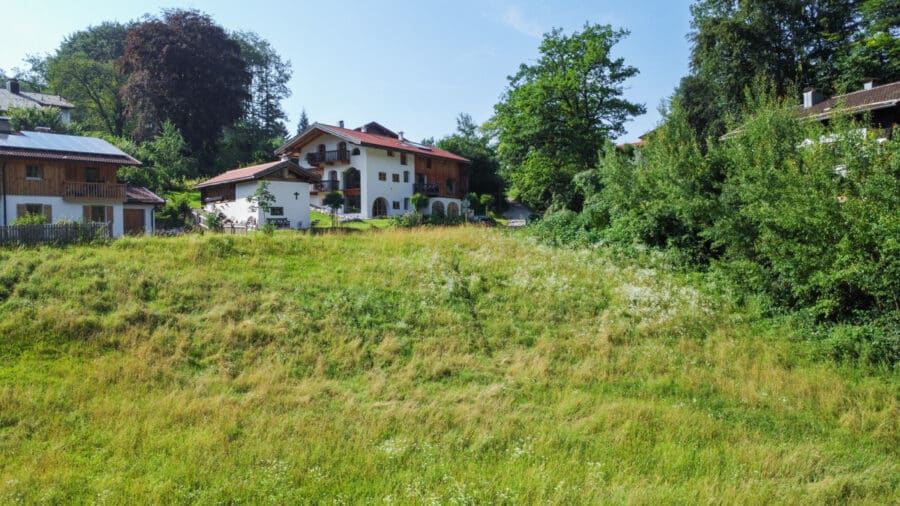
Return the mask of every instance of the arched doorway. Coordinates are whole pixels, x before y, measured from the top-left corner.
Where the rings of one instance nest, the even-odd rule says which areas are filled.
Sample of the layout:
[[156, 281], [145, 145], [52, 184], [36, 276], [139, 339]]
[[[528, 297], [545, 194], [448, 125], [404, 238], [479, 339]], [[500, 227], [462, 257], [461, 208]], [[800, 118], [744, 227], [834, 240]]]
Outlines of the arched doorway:
[[383, 217], [387, 216], [387, 199], [380, 197], [375, 199], [372, 209], [372, 217]]
[[445, 211], [444, 204], [440, 201], [434, 201], [432, 204], [431, 215], [437, 217], [445, 217]]
[[458, 217], [459, 215], [459, 207], [457, 203], [453, 202], [452, 202], [448, 204], [447, 209], [447, 215], [452, 218]]

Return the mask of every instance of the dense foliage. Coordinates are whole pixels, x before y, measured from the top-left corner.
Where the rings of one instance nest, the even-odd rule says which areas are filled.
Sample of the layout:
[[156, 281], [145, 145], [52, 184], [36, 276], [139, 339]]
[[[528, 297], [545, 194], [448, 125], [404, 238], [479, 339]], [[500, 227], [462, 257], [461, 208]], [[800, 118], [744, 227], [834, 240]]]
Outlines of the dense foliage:
[[622, 83], [637, 74], [637, 69], [612, 56], [612, 49], [628, 32], [607, 26], [587, 24], [582, 31], [566, 35], [558, 28], [545, 35], [540, 47], [540, 56], [535, 64], [522, 64], [518, 72], [509, 78], [509, 85], [488, 125], [498, 142], [498, 156], [512, 195], [528, 205], [542, 211], [550, 207], [579, 209], [580, 195], [572, 190], [572, 179], [578, 172], [592, 168], [605, 141], [624, 132], [623, 125], [628, 118], [644, 113], [644, 107], [623, 99]]
[[576, 180], [587, 197], [583, 213], [552, 214], [539, 227], [540, 233], [557, 242], [607, 242], [668, 248], [696, 266], [712, 266], [731, 276], [742, 289], [767, 296], [774, 307], [802, 310], [816, 322], [877, 323], [857, 337], [862, 340], [849, 354], [892, 363], [900, 360], [900, 337], [896, 330], [900, 315], [900, 293], [895, 282], [900, 273], [900, 137], [886, 142], [862, 133], [862, 126], [845, 117], [826, 131], [820, 124], [799, 119], [791, 102], [778, 101], [763, 93], [733, 135], [701, 151], [684, 113], [677, 102], [647, 147], [630, 156], [610, 149], [595, 170], [579, 174]]
[[223, 128], [234, 123], [243, 114], [245, 101], [249, 98], [248, 89], [252, 78], [242, 57], [241, 46], [208, 16], [195, 11], [169, 10], [160, 18], [146, 20], [129, 31], [125, 53], [120, 63], [122, 71], [129, 76], [122, 91], [127, 103], [128, 114], [136, 121], [135, 136], [139, 139], [151, 138], [160, 130], [164, 121], [171, 120], [181, 132], [192, 151], [200, 160], [202, 173], [210, 174], [216, 143]]
[[683, 80], [678, 92], [692, 125], [701, 139], [724, 134], [727, 116], [739, 115], [744, 104], [744, 87], [758, 76], [765, 76], [775, 84], [780, 95], [795, 94], [796, 90], [812, 86], [829, 95], [859, 88], [864, 78], [873, 78], [881, 82], [900, 81], [900, 3], [893, 0], [798, 0], [778, 1], [698, 0], [692, 7], [692, 39], [691, 74]]

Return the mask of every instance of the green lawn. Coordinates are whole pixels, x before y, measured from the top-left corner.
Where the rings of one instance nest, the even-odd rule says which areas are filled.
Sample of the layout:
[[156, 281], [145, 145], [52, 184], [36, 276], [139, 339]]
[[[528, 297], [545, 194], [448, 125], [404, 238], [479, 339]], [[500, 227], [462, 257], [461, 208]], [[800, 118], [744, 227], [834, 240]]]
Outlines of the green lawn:
[[121, 239], [111, 245], [0, 251], [0, 503], [400, 503], [404, 504], [623, 503], [660, 504], [895, 503], [900, 487], [898, 376], [895, 371], [871, 371], [814, 359], [797, 330], [732, 303], [723, 289], [709, 280], [674, 273], [652, 260], [619, 260], [603, 250], [561, 250], [537, 244], [523, 235], [476, 226], [346, 235], [264, 234]]
[[[338, 226], [342, 228], [357, 230], [371, 230], [389, 228], [392, 224], [391, 218], [383, 218], [381, 219], [370, 219], [366, 220], [342, 223]], [[330, 214], [315, 211], [311, 211], [310, 222], [318, 220], [314, 228], [331, 229], [331, 218]]]

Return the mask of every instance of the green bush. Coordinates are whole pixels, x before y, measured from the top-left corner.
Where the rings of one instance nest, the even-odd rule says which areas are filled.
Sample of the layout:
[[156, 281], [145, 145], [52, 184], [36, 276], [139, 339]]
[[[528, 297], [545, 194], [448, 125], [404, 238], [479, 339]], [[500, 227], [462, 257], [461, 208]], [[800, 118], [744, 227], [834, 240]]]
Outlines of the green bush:
[[12, 221], [11, 225], [38, 225], [47, 224], [48, 220], [46, 216], [42, 214], [27, 213], [26, 215], [19, 217]]
[[583, 212], [553, 212], [531, 228], [535, 235], [553, 244], [588, 244], [601, 241], [624, 245], [642, 244], [675, 252], [675, 258], [725, 274], [746, 294], [761, 295], [773, 310], [796, 310], [821, 325], [831, 354], [878, 362], [896, 363], [900, 338], [882, 322], [893, 322], [900, 305], [900, 212], [900, 134], [887, 141], [877, 139], [863, 128], [868, 122], [835, 117], [828, 127], [798, 117], [794, 103], [775, 99], [760, 86], [760, 92], [747, 98], [751, 106], [726, 140], [711, 140], [705, 150], [700, 149], [677, 102], [646, 147], [630, 156], [609, 146], [597, 169], [577, 174], [572, 184], [584, 197]]
[[409, 228], [417, 226], [420, 224], [420, 218], [418, 212], [411, 211], [399, 216], [395, 216], [391, 218], [391, 222], [393, 226], [403, 228]]

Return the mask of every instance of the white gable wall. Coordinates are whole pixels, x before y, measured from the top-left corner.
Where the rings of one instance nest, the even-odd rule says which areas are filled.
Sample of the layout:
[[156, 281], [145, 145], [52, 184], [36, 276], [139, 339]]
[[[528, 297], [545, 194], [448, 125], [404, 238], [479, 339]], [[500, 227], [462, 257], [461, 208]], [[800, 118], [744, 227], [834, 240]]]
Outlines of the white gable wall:
[[[310, 187], [309, 183], [298, 181], [269, 181], [269, 191], [276, 198], [271, 207], [284, 207], [284, 215], [274, 217], [289, 219], [291, 229], [308, 228], [310, 221]], [[256, 210], [252, 210], [253, 205], [249, 199], [256, 191], [258, 186], [258, 180], [236, 183], [235, 194], [236, 200], [208, 203], [203, 207], [207, 212], [220, 213], [235, 224], [246, 225], [250, 217], [260, 226], [266, 223], [265, 219], [272, 216], [265, 213], [257, 206]]]

